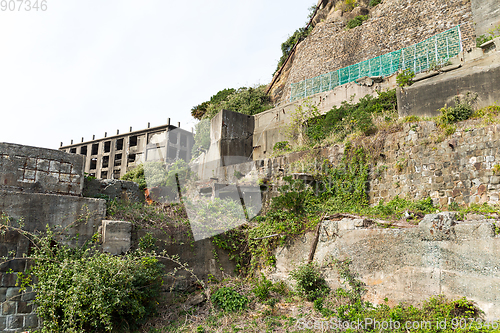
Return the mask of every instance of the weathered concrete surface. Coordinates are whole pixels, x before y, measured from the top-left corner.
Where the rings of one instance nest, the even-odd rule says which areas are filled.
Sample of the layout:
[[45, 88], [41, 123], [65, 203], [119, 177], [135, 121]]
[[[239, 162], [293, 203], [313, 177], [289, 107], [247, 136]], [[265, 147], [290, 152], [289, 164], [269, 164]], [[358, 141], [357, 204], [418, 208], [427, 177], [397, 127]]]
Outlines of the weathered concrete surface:
[[[101, 199], [95, 199], [49, 194], [10, 192], [0, 190], [0, 211], [17, 220], [23, 219], [25, 226], [23, 229], [30, 232], [45, 231], [47, 225], [52, 228], [59, 226], [66, 229], [64, 234], [71, 236], [79, 235], [78, 244], [81, 245], [91, 238], [96, 231], [105, 215], [105, 200]], [[65, 240], [61, 235], [61, 241]]]
[[[164, 251], [171, 256], [178, 255], [180, 263], [186, 263], [199, 280], [207, 281], [210, 275], [219, 280], [223, 278], [222, 272], [226, 275], [233, 275], [236, 267], [234, 262], [230, 261], [227, 253], [226, 253], [213, 244], [212, 239], [205, 239], [195, 242], [192, 235], [188, 230], [189, 226], [171, 226], [163, 229], [144, 228], [140, 229], [136, 228], [132, 229], [132, 243], [133, 249], [137, 248], [140, 239], [147, 234], [152, 235], [156, 240], [157, 253]], [[173, 287], [173, 290], [180, 290], [185, 291], [193, 290], [196, 279], [188, 272], [184, 270], [180, 270], [175, 277], [166, 277], [165, 286]], [[165, 272], [170, 272], [175, 268], [179, 268], [178, 264], [166, 259], [160, 259], [165, 266]]]
[[255, 121], [253, 116], [246, 115], [228, 110], [223, 110], [211, 119], [210, 132], [210, 136], [211, 144], [208, 151], [200, 156], [196, 161], [196, 165], [193, 166], [193, 170], [197, 173], [200, 179], [208, 179], [214, 176], [223, 167], [247, 162], [252, 160], [252, 148], [254, 128]]
[[468, 92], [476, 93], [478, 96], [476, 107], [480, 108], [491, 105], [500, 100], [500, 52], [496, 51], [469, 63], [466, 62], [461, 68], [417, 82], [412, 86], [397, 90], [398, 104], [398, 111], [400, 116], [403, 117], [410, 115], [434, 117], [440, 114], [439, 110], [446, 105], [453, 106], [455, 96], [460, 95], [464, 95]]
[[474, 26], [477, 36], [483, 35], [488, 33], [488, 31], [500, 25], [500, 7], [497, 0], [471, 0], [471, 6], [473, 14], [474, 22]]
[[[351, 271], [360, 275], [360, 279], [367, 284], [366, 300], [381, 304], [386, 296], [392, 305], [402, 302], [418, 303], [433, 295], [443, 294], [451, 298], [466, 297], [475, 301], [486, 314], [488, 320], [499, 319], [500, 312], [500, 236], [485, 232], [464, 234], [463, 230], [469, 228], [490, 230], [492, 222], [484, 220], [462, 222], [457, 220], [451, 230], [454, 235], [453, 240], [427, 241], [425, 231], [430, 232], [432, 226], [427, 225], [406, 229], [378, 229], [358, 227], [352, 230], [343, 230], [334, 227], [334, 221], [330, 221], [322, 228], [314, 259], [323, 266], [329, 284], [333, 289], [341, 286], [341, 280], [335, 269], [327, 265], [333, 259], [352, 259]], [[291, 244], [276, 251], [277, 262], [275, 270], [269, 273], [272, 278], [285, 280], [295, 264], [306, 261], [315, 233], [309, 232]], [[468, 225], [463, 229], [459, 230], [462, 225]]]
[[111, 179], [95, 179], [89, 180], [85, 179], [84, 183], [83, 194], [84, 197], [91, 197], [95, 198], [105, 196], [112, 200], [115, 199], [133, 202], [144, 202], [145, 199], [144, 192], [139, 189], [139, 185], [137, 183], [130, 181], [126, 181]]
[[109, 253], [113, 255], [117, 255], [124, 254], [131, 248], [131, 241], [132, 223], [124, 221], [120, 221], [102, 220], [102, 247], [103, 251]]
[[81, 195], [83, 187], [83, 157], [78, 155], [70, 154], [60, 151], [14, 144], [6, 143], [0, 143], [0, 189], [11, 190], [17, 190], [32, 193], [55, 193], [73, 195]]

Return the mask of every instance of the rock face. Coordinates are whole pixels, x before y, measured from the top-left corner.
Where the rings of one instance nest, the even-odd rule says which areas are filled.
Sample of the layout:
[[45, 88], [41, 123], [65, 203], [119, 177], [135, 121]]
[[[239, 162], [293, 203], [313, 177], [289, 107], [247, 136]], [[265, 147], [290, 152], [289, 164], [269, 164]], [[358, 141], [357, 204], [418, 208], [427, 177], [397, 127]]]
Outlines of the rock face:
[[[331, 266], [332, 259], [353, 260], [350, 268], [367, 286], [366, 300], [379, 304], [384, 303], [384, 298], [389, 298], [389, 305], [395, 305], [401, 302], [416, 304], [434, 295], [443, 294], [450, 298], [466, 297], [475, 301], [481, 309], [485, 311], [487, 320], [497, 319], [500, 315], [500, 299], [497, 294], [500, 289], [500, 235], [495, 234], [494, 225], [500, 225], [500, 220], [480, 217], [463, 221], [456, 220], [457, 216], [453, 211], [427, 215], [418, 225], [397, 229], [379, 228], [374, 225], [368, 226], [357, 219], [346, 218], [336, 221], [323, 221], [314, 257], [315, 261], [321, 265], [328, 284], [334, 289], [342, 286], [338, 271]], [[268, 274], [271, 279], [289, 281], [288, 274], [298, 264], [306, 261], [315, 236], [315, 232], [308, 232], [294, 242], [276, 250], [276, 268]]]
[[[357, 1], [360, 5], [350, 12], [343, 12], [335, 8], [336, 1], [328, 1], [323, 10], [318, 11], [318, 17], [314, 19], [315, 25], [313, 30], [309, 36], [297, 46], [292, 61], [276, 80], [270, 90], [272, 98], [283, 105], [290, 100], [291, 84], [337, 70], [420, 42], [437, 34], [459, 25], [461, 30], [464, 50], [474, 47], [476, 35], [473, 20], [481, 21], [485, 10], [491, 17], [490, 22], [500, 19], [500, 15], [494, 11], [498, 7], [492, 4], [496, 0], [488, 0], [489, 5], [482, 5], [480, 0], [465, 1], [461, 0], [434, 1], [414, 0], [403, 1], [397, 0], [385, 0], [368, 11], [368, 1]], [[365, 21], [361, 26], [345, 31], [345, 25], [347, 21], [359, 15], [370, 15], [369, 20]], [[471, 6], [471, 2], [475, 9], [474, 16]]]

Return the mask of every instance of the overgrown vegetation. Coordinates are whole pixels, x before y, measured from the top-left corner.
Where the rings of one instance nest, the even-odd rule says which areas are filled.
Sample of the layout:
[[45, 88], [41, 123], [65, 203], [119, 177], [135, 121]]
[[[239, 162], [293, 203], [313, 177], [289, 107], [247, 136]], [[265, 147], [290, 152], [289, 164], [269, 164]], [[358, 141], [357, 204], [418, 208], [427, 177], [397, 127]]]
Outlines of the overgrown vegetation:
[[140, 189], [150, 188], [160, 186], [168, 188], [169, 190], [167, 194], [170, 199], [176, 196], [178, 191], [178, 187], [185, 185], [187, 181], [193, 179], [194, 175], [186, 162], [180, 158], [171, 163], [167, 164], [160, 161], [153, 161], [141, 164], [127, 172], [125, 175], [121, 177], [121, 180], [126, 180], [133, 181], [139, 184]]
[[481, 35], [480, 36], [476, 38], [476, 46], [479, 47], [483, 44], [499, 36], [500, 36], [500, 25], [497, 26], [489, 30], [488, 33]]
[[224, 311], [233, 312], [244, 310], [246, 308], [248, 301], [247, 297], [239, 293], [232, 288], [228, 287], [221, 287], [214, 292], [211, 297], [211, 301], [217, 306]]
[[397, 102], [395, 89], [385, 92], [378, 92], [378, 97], [373, 97], [368, 95], [360, 99], [359, 103], [353, 103], [343, 102], [340, 107], [334, 107], [323, 116], [318, 116], [310, 118], [307, 122], [306, 134], [310, 144], [316, 144], [325, 141], [330, 143], [343, 141], [348, 135], [356, 132], [368, 135], [375, 133], [377, 129], [375, 122], [375, 117], [381, 117], [385, 120], [392, 120], [397, 117]]
[[[272, 332], [310, 332], [322, 329], [326, 331], [335, 331], [335, 324], [356, 323], [360, 322], [364, 324], [359, 328], [354, 327], [349, 331], [364, 332], [377, 332], [382, 330], [381, 322], [392, 322], [392, 327], [386, 331], [399, 332], [498, 332], [498, 323], [486, 323], [482, 321], [482, 312], [473, 302], [464, 298], [450, 300], [441, 295], [436, 295], [422, 302], [421, 307], [402, 303], [392, 306], [387, 305], [390, 300], [386, 298], [384, 304], [378, 305], [362, 301], [362, 297], [365, 292], [365, 286], [350, 268], [351, 260], [331, 260], [323, 266], [312, 264], [299, 264], [291, 274], [296, 286], [292, 291], [282, 282], [274, 283], [263, 276], [259, 279], [247, 279], [243, 280], [236, 278], [227, 279], [213, 286], [217, 309], [211, 309], [209, 304], [192, 309], [188, 312], [176, 310], [173, 306], [168, 311], [177, 311], [178, 319], [166, 326], [157, 326], [153, 332]], [[325, 283], [323, 272], [328, 266], [337, 270], [344, 286], [335, 290], [330, 290]], [[219, 295], [228, 295], [223, 300]], [[439, 326], [446, 320], [446, 326]], [[396, 321], [400, 326], [395, 329]]]
[[477, 94], [473, 94], [469, 92], [462, 98], [458, 96], [455, 97], [454, 102], [455, 106], [451, 107], [446, 106], [439, 110], [441, 114], [437, 119], [437, 124], [443, 127], [461, 121], [471, 118], [474, 113], [474, 105], [477, 99]]
[[206, 118], [210, 119], [223, 109], [231, 110], [232, 111], [249, 115], [254, 115], [269, 109], [272, 108], [272, 104], [268, 95], [265, 94], [266, 86], [264, 85], [253, 87], [243, 87], [236, 89], [225, 89], [219, 92], [210, 98], [210, 100], [193, 107], [190, 114], [196, 119], [200, 120]]
[[37, 314], [42, 320], [41, 332], [80, 332], [84, 331], [109, 332], [116, 330], [128, 330], [136, 328], [150, 316], [155, 314], [159, 292], [163, 282], [163, 267], [153, 255], [140, 249], [122, 256], [114, 256], [100, 252], [97, 235], [81, 247], [71, 247], [60, 241], [63, 230], [56, 233], [48, 227], [45, 233], [35, 235], [22, 230], [23, 225], [13, 226], [10, 220], [2, 218], [1, 232], [9, 230], [17, 231], [27, 238], [33, 245], [30, 257], [32, 264], [27, 271], [18, 274], [17, 284], [22, 292], [36, 292], [35, 304]]
[[300, 265], [290, 272], [290, 278], [294, 280], [296, 284], [295, 289], [300, 296], [310, 301], [314, 301], [320, 297], [327, 295], [329, 293], [329, 289], [324, 278], [321, 273], [317, 264], [315, 263], [309, 263]]

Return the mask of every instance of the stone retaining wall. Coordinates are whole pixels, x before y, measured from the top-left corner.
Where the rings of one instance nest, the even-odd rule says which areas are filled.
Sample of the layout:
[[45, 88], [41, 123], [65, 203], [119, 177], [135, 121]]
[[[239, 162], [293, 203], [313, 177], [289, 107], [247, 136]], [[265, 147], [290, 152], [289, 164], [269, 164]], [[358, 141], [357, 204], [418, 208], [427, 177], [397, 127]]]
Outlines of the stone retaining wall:
[[419, 42], [461, 24], [462, 40], [466, 51], [475, 45], [475, 35], [471, 5], [471, 1], [457, 0], [439, 0], [435, 1], [417, 0], [386, 0], [370, 10], [370, 19], [358, 27], [345, 31], [345, 25], [352, 14], [346, 13], [342, 16], [341, 12], [332, 10], [328, 13], [322, 14], [327, 18], [315, 26], [311, 34], [297, 46], [291, 67], [282, 73], [288, 77], [278, 77], [278, 84], [274, 84], [271, 91], [271, 96], [282, 103], [287, 103], [290, 99], [290, 85], [297, 82], [323, 74], [388, 53]]

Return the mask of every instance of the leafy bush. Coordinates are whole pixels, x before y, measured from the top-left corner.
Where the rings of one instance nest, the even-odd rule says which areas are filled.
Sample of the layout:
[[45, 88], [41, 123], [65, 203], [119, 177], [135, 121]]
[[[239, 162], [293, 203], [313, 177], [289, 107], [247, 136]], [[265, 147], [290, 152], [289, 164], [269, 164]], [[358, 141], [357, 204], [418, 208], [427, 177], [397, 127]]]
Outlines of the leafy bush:
[[229, 110], [249, 115], [254, 115], [269, 109], [273, 107], [270, 98], [266, 93], [266, 86], [264, 85], [253, 87], [242, 87], [238, 89], [226, 89], [212, 96], [211, 100], [203, 103], [197, 106], [192, 109], [192, 116], [200, 120], [204, 118], [210, 119], [223, 109]]
[[381, 3], [383, 1], [381, 0], [370, 0], [369, 5], [371, 7], [373, 7]]
[[405, 70], [398, 74], [396, 78], [396, 80], [397, 84], [401, 87], [407, 86], [411, 86], [413, 83], [412, 79], [415, 77], [415, 73], [410, 69], [405, 69]]
[[303, 297], [309, 301], [313, 301], [322, 296], [328, 294], [329, 289], [324, 278], [320, 272], [317, 264], [313, 263], [309, 263], [300, 265], [290, 272], [290, 276], [296, 283], [296, 289], [299, 294]]
[[273, 147], [273, 151], [290, 151], [291, 149], [290, 145], [288, 141], [282, 141], [275, 143], [275, 145]]
[[36, 245], [33, 249], [33, 266], [21, 283], [23, 287], [30, 283], [30, 273], [38, 278], [32, 286], [37, 293], [34, 303], [37, 307], [37, 313], [42, 320], [42, 332], [72, 332], [93, 331], [108, 332], [121, 327], [134, 328], [155, 311], [163, 276], [162, 267], [158, 260], [140, 251], [127, 254], [122, 257], [99, 253], [95, 244], [73, 249], [63, 244], [52, 246], [55, 242], [53, 234], [49, 229], [45, 236], [38, 236], [34, 238]]
[[367, 15], [359, 15], [348, 22], [346, 26], [347, 29], [351, 29], [356, 27], [361, 26], [364, 21], [368, 20], [369, 16]]
[[439, 110], [441, 114], [438, 119], [437, 123], [443, 127], [446, 125], [465, 120], [469, 119], [474, 113], [474, 105], [477, 99], [477, 94], [473, 94], [468, 92], [465, 97], [461, 98], [457, 95], [454, 100], [456, 106], [450, 107], [445, 107]]
[[249, 300], [246, 296], [242, 295], [236, 291], [232, 288], [228, 287], [222, 287], [215, 291], [211, 296], [212, 303], [220, 308], [224, 311], [230, 312], [234, 312], [244, 310], [247, 306]]
[[120, 178], [121, 180], [130, 181], [136, 182], [139, 186], [139, 190], [144, 190], [147, 186], [144, 174], [144, 166], [142, 163], [130, 170], [126, 173]]
[[208, 151], [210, 147], [211, 142], [210, 137], [210, 130], [211, 124], [210, 119], [207, 118], [203, 119], [195, 125], [194, 143], [192, 149], [192, 159], [196, 158], [204, 152]]

